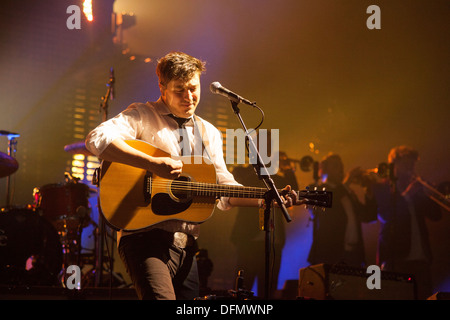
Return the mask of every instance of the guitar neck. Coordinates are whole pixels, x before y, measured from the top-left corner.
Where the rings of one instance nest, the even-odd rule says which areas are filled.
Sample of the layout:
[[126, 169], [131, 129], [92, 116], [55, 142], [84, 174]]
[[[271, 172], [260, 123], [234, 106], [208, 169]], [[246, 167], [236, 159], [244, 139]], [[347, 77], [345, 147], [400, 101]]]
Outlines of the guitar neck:
[[[179, 192], [192, 195], [193, 196], [208, 197], [212, 197], [216, 198], [225, 197], [246, 198], [263, 199], [268, 189], [257, 187], [251, 187], [232, 185], [224, 185], [198, 182], [173, 180], [171, 186], [172, 192]], [[296, 191], [298, 198], [304, 200], [306, 205], [307, 204], [324, 207], [331, 207], [332, 200], [332, 196], [331, 192], [314, 190], [306, 190]], [[280, 194], [283, 189], [277, 189]]]
[[214, 198], [225, 197], [248, 198], [252, 198], [257, 199], [264, 198], [267, 189], [256, 187], [248, 187], [233, 185], [225, 185], [215, 184], [196, 182], [187, 182], [184, 188], [185, 188], [197, 196], [216, 197]]

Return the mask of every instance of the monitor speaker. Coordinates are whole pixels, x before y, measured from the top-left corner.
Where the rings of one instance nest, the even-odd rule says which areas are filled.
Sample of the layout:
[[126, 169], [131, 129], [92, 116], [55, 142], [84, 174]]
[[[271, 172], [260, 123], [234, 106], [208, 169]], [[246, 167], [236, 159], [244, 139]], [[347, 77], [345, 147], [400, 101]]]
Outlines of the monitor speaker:
[[414, 278], [410, 275], [383, 271], [380, 272], [380, 288], [368, 288], [367, 281], [372, 274], [371, 272], [367, 273], [367, 269], [340, 265], [317, 264], [299, 270], [298, 297], [300, 299], [333, 300], [412, 300], [416, 299], [416, 294]]

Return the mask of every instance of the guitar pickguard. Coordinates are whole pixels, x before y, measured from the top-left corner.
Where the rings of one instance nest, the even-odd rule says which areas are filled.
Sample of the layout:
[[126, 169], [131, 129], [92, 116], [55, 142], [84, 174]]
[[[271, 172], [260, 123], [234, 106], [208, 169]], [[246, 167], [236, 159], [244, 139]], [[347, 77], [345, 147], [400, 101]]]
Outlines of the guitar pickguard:
[[180, 213], [188, 209], [192, 203], [193, 199], [192, 192], [186, 187], [186, 183], [191, 182], [191, 178], [187, 176], [183, 175], [176, 179], [171, 181], [167, 186], [169, 190], [167, 193], [158, 193], [153, 196], [151, 202], [151, 207], [154, 214], [165, 216], [168, 216]]

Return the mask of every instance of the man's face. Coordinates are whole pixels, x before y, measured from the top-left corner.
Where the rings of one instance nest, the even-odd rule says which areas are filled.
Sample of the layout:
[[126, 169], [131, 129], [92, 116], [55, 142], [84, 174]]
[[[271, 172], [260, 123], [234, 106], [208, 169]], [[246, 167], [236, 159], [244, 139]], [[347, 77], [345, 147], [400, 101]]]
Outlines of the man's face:
[[161, 97], [169, 109], [176, 117], [187, 118], [193, 115], [200, 100], [200, 74], [196, 73], [189, 81], [185, 81], [178, 79], [170, 81], [166, 86], [160, 84]]
[[415, 174], [416, 160], [407, 158], [399, 158], [394, 161], [394, 173], [397, 178], [402, 179], [408, 179], [413, 178]]

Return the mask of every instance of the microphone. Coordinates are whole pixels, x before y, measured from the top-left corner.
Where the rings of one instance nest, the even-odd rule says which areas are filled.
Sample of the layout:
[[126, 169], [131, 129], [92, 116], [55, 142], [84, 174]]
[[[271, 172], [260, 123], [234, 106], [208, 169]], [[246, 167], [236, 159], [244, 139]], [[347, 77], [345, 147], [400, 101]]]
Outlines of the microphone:
[[221, 95], [237, 103], [241, 102], [252, 106], [255, 106], [255, 102], [252, 102], [244, 98], [224, 87], [218, 82], [212, 82], [210, 86], [210, 90], [212, 93]]

